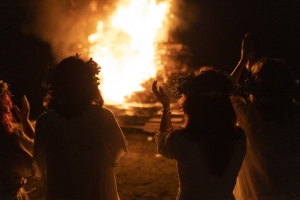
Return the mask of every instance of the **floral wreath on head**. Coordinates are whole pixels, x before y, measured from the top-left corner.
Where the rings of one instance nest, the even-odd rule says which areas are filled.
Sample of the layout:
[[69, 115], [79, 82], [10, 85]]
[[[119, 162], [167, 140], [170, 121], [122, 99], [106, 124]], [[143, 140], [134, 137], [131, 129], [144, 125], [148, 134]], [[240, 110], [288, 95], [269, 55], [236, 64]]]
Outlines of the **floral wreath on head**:
[[10, 91], [8, 89], [9, 85], [5, 82], [1, 80], [0, 81], [0, 96], [4, 94], [6, 94], [11, 95]]
[[[255, 82], [254, 77], [252, 72], [248, 71], [247, 70], [244, 81], [237, 85], [234, 89], [234, 94], [237, 95], [244, 97], [244, 99], [248, 102], [252, 102], [253, 104], [253, 101], [263, 103], [276, 104], [282, 101], [285, 97], [286, 93], [283, 93], [283, 94], [279, 96], [270, 94], [261, 94], [263, 93], [257, 91], [255, 87]], [[293, 80], [295, 87], [295, 92], [294, 96], [300, 94], [300, 82], [297, 78]]]
[[[250, 68], [251, 69], [246, 70], [245, 77], [243, 81], [238, 84], [235, 88], [235, 94], [239, 95], [245, 98], [246, 102], [255, 102], [273, 104], [277, 104], [281, 102], [288, 97], [288, 98], [292, 98], [293, 95], [294, 97], [299, 96], [300, 92], [299, 87], [299, 80], [295, 77], [293, 73], [285, 61], [278, 58], [270, 57], [262, 57], [254, 61]], [[286, 89], [285, 89], [278, 94], [270, 92], [270, 89], [266, 90], [262, 93], [259, 89], [258, 91], [256, 77], [260, 77], [257, 69], [253, 71], [253, 67], [257, 65], [261, 68], [266, 62], [268, 66], [270, 61], [272, 65], [275, 60], [275, 65], [280, 65], [284, 66], [288, 72], [283, 73], [290, 73], [290, 80], [294, 88], [292, 93]], [[281, 75], [285, 76], [284, 74]]]
[[[99, 72], [100, 74], [101, 69], [100, 65], [93, 60], [93, 58], [90, 58], [89, 60], [85, 62], [86, 67], [91, 71], [93, 75], [94, 81], [95, 84], [98, 85], [100, 84], [100, 80], [98, 77]], [[65, 59], [65, 57], [61, 57], [56, 61], [55, 61], [53, 65], [48, 66], [48, 70], [47, 68], [45, 79], [42, 84], [42, 87], [47, 88], [51, 87], [50, 86], [49, 84], [52, 77], [53, 73], [56, 67], [60, 62], [61, 61]], [[77, 52], [75, 55], [76, 58], [81, 59], [80, 55]]]
[[[189, 72], [186, 76], [182, 76], [174, 80], [173, 80], [172, 84], [169, 84], [169, 89], [172, 95], [178, 98], [182, 96], [183, 95], [188, 95], [193, 93], [196, 91], [194, 82], [195, 82], [196, 75], [198, 72], [199, 71]], [[225, 93], [218, 91], [211, 91], [204, 93], [200, 93], [197, 95], [203, 96], [207, 96], [211, 98], [218, 98], [222, 96], [224, 96]], [[222, 71], [216, 71], [218, 72], [227, 80], [231, 83], [233, 82], [233, 77], [225, 71], [221, 72]]]

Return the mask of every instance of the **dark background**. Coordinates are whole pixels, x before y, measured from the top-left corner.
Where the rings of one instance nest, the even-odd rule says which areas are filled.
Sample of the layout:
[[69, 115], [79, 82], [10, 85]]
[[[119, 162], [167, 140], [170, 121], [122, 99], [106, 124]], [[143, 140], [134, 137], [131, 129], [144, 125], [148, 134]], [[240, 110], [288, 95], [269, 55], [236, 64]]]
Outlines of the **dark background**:
[[[300, 69], [300, 44], [299, 40], [300, 32], [300, 1], [268, 0], [237, 1], [227, 0], [185, 0], [181, 6], [183, 7], [176, 14], [185, 21], [188, 26], [183, 29], [180, 27], [174, 32], [174, 36], [179, 42], [188, 46], [192, 54], [191, 61], [192, 66], [210, 65], [231, 72], [239, 59], [241, 42], [245, 34], [249, 32], [253, 34], [257, 55], [262, 55], [276, 57], [283, 59], [289, 64], [298, 77]], [[34, 119], [43, 112], [42, 101], [45, 91], [41, 86], [47, 65], [52, 62], [54, 57], [51, 53], [50, 45], [31, 34], [25, 34], [20, 30], [28, 21], [28, 17], [31, 10], [28, 10], [28, 6], [29, 0], [1, 0], [0, 9], [0, 78], [11, 85], [10, 89], [14, 95], [14, 101], [19, 105], [21, 96], [25, 94], [29, 99], [31, 106], [31, 118]]]

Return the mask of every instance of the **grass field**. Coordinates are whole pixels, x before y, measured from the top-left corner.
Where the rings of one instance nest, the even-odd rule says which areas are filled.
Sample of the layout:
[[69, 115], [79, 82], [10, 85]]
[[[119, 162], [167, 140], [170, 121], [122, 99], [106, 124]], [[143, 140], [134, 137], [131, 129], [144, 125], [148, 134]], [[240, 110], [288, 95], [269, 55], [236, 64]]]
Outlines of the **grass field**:
[[[156, 145], [155, 143], [151, 136], [145, 133], [137, 133], [129, 132], [124, 134], [128, 141], [128, 146], [129, 154], [116, 166], [115, 170], [119, 195], [121, 200], [173, 200], [176, 198], [178, 186], [178, 180], [175, 161], [163, 158], [156, 154]], [[43, 184], [36, 180], [32, 179], [28, 180], [27, 189], [37, 188], [30, 195], [31, 200], [44, 200], [44, 188]]]

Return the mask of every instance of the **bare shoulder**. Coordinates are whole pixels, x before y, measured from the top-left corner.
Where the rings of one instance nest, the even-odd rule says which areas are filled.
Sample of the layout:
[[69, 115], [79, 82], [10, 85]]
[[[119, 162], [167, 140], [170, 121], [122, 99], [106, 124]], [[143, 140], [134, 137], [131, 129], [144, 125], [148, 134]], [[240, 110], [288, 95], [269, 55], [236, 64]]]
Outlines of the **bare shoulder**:
[[109, 109], [104, 107], [102, 107], [100, 108], [103, 114], [106, 115], [113, 115], [114, 116], [113, 112]]
[[38, 115], [37, 122], [39, 121], [42, 121], [47, 120], [53, 118], [53, 116], [58, 115], [53, 111], [50, 111], [42, 113], [39, 117]]
[[90, 107], [91, 113], [91, 114], [94, 118], [101, 119], [101, 120], [106, 122], [115, 121], [115, 116], [111, 110], [107, 108], [99, 106], [93, 105]]
[[179, 141], [183, 141], [184, 139], [188, 139], [189, 137], [183, 129], [179, 128], [177, 129], [175, 129], [170, 132], [167, 137], [167, 140], [170, 142], [175, 143]]
[[105, 117], [107, 117], [114, 116], [113, 112], [110, 109], [96, 105], [91, 105], [89, 108], [90, 111], [92, 112], [89, 112], [95, 114], [99, 116], [100, 113], [100, 116]]
[[59, 114], [57, 112], [53, 111], [49, 111], [40, 115], [37, 119], [35, 125], [35, 130], [36, 132], [41, 130], [48, 129], [53, 126], [53, 122], [61, 118]]

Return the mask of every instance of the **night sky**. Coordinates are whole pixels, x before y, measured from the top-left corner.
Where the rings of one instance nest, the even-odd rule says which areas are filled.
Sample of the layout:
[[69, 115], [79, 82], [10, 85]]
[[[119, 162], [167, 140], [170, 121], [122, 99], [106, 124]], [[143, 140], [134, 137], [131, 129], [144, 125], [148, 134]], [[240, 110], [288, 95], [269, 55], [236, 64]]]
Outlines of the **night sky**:
[[[194, 66], [210, 65], [231, 72], [235, 66], [239, 59], [241, 42], [246, 32], [252, 33], [254, 38], [257, 55], [271, 56], [280, 58], [286, 61], [292, 68], [297, 76], [300, 71], [300, 1], [272, 0], [233, 1], [229, 0], [186, 0], [182, 5], [182, 9], [176, 13], [185, 23], [174, 32], [174, 36], [179, 42], [188, 46], [192, 54], [191, 65]], [[39, 37], [29, 33], [25, 34], [22, 30], [31, 20], [33, 10], [28, 9], [28, 4], [31, 0], [2, 0], [0, 4], [0, 38], [0, 78], [7, 82], [11, 85], [11, 90], [14, 95], [14, 100], [18, 105], [21, 96], [25, 94], [28, 98], [32, 107], [31, 114], [31, 118], [34, 119], [43, 112], [42, 101], [45, 92], [41, 86], [47, 65], [52, 62], [54, 56], [52, 55], [50, 45], [42, 41]], [[111, 0], [97, 0], [100, 2], [111, 2]], [[82, 7], [89, 0], [82, 0]], [[31, 5], [31, 9], [36, 8]]]

